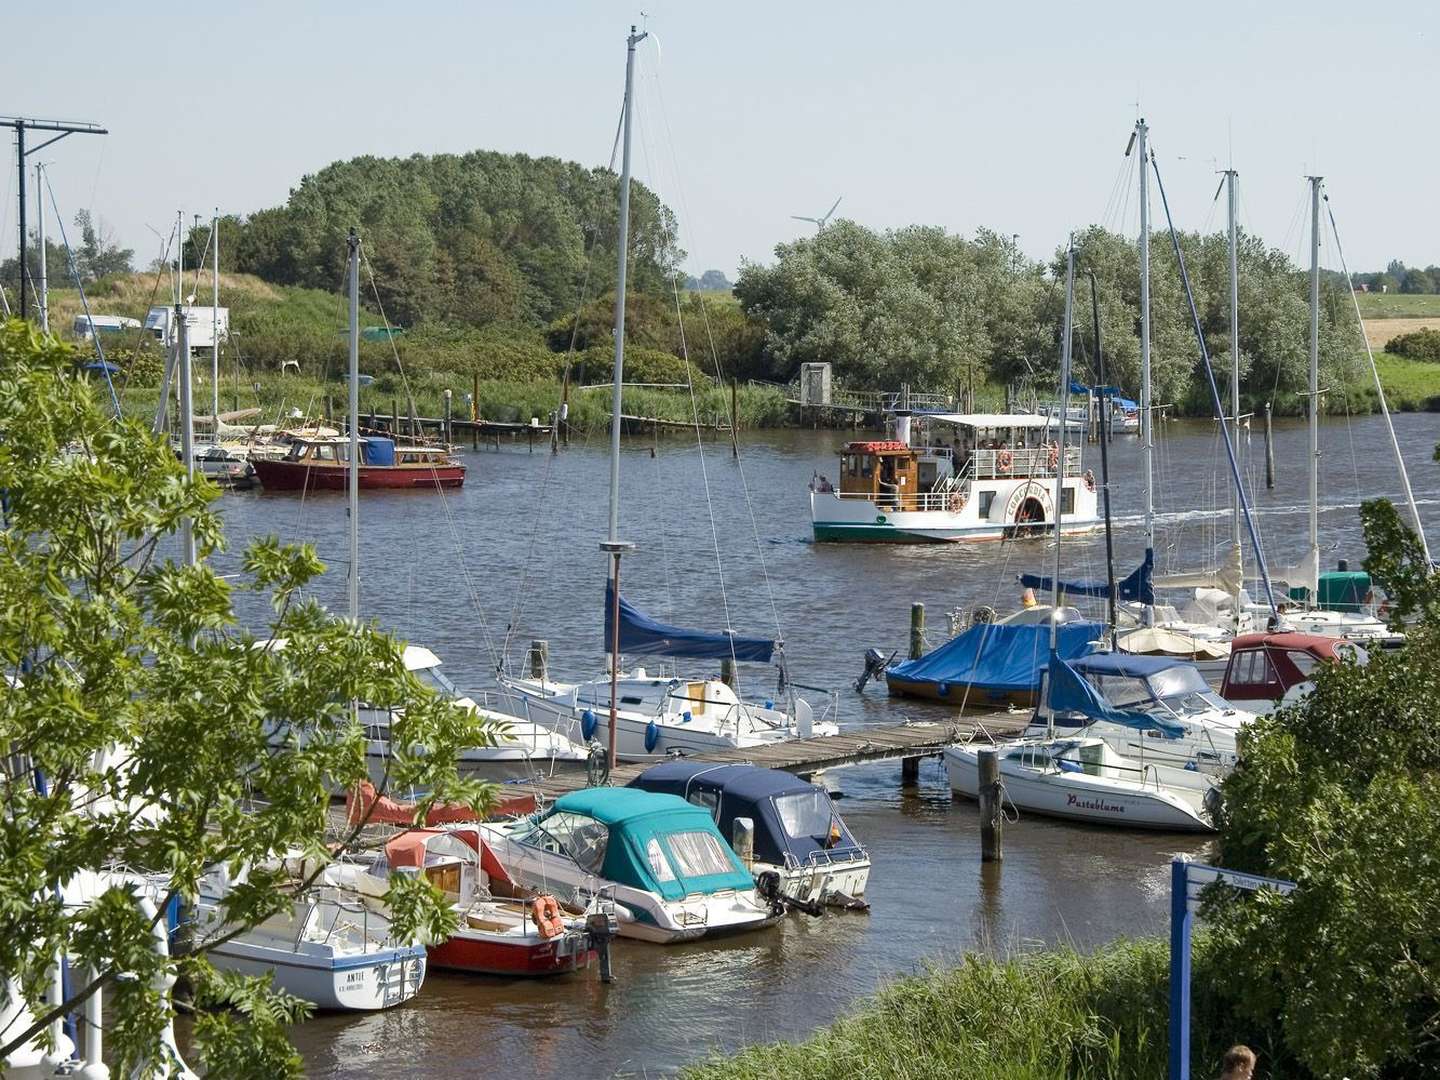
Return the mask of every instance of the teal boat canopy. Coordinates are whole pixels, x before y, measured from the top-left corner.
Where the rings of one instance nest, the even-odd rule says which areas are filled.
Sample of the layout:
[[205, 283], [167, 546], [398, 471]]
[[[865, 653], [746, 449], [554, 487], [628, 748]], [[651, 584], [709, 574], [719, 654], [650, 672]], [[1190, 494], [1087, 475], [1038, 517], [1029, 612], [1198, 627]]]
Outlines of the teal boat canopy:
[[694, 893], [709, 894], [725, 889], [752, 890], [752, 877], [726, 842], [707, 811], [679, 797], [625, 788], [589, 788], [562, 796], [537, 822], [543, 827], [547, 819], [562, 814], [584, 815], [608, 826], [608, 837], [600, 875], [622, 885], [656, 893], [668, 900], [677, 900]]

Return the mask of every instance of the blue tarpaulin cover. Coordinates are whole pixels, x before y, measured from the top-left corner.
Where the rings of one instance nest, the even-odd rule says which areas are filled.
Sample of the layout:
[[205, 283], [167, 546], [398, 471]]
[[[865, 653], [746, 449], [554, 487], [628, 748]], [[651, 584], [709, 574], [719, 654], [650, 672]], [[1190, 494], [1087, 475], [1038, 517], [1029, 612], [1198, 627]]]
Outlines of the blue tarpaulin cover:
[[[1129, 575], [1116, 583], [1117, 599], [1152, 605], [1156, 602], [1153, 584], [1153, 553], [1147, 553], [1145, 561]], [[1083, 579], [1074, 581], [1060, 580], [1062, 594], [1109, 597], [1108, 581]], [[1047, 591], [1053, 589], [1052, 578], [1028, 573], [1019, 575], [1020, 584], [1025, 587]]]
[[1178, 737], [1184, 733], [1184, 726], [1145, 712], [1115, 708], [1072, 666], [1058, 656], [1052, 656], [1050, 662], [1047, 683], [1048, 706], [1056, 713], [1078, 713], [1092, 720], [1106, 721], [1141, 730], [1154, 729], [1166, 735]]
[[1127, 398], [1117, 396], [1112, 399], [1114, 403], [1126, 409], [1138, 409], [1138, 402]]
[[[634, 656], [654, 655], [708, 659], [730, 659], [770, 663], [775, 646], [773, 639], [679, 628], [659, 622], [639, 610], [621, 596], [619, 601], [620, 615], [620, 653]], [[607, 580], [605, 599], [605, 647], [608, 652], [613, 643], [613, 621], [614, 599], [613, 584]]]
[[[968, 684], [978, 690], [1013, 691], [1036, 690], [1049, 659], [1051, 626], [1047, 623], [1018, 624], [976, 624], [924, 656], [889, 668], [887, 675], [911, 681], [962, 686]], [[1105, 627], [1099, 622], [1078, 621], [1061, 624], [1058, 629], [1056, 648], [1062, 658], [1073, 659], [1091, 652], [1104, 635]]]

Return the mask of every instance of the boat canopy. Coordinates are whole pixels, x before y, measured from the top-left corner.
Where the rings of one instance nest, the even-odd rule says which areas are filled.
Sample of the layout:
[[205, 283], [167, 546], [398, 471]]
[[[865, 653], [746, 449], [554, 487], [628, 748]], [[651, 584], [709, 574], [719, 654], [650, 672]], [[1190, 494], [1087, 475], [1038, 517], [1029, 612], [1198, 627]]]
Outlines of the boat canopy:
[[1054, 426], [1054, 417], [1037, 414], [970, 414], [917, 412], [913, 415], [930, 420], [978, 429], [1003, 429], [1007, 428], [1026, 429]]
[[[904, 662], [888, 669], [886, 674], [910, 681], [959, 686], [969, 685], [976, 689], [1003, 691], [1036, 690], [1049, 659], [1051, 623], [1028, 624], [977, 624], [920, 658]], [[1056, 628], [1056, 649], [1063, 659], [1073, 659], [1093, 651], [1105, 633], [1105, 626], [1097, 621], [1060, 623]]]
[[[1128, 576], [1116, 583], [1116, 600], [1131, 601], [1151, 605], [1156, 602], [1153, 581], [1153, 553], [1147, 552], [1144, 562]], [[1059, 585], [1062, 594], [1106, 597], [1110, 596], [1110, 586], [1107, 580], [1080, 579], [1076, 580], [1060, 580]], [[1046, 591], [1053, 589], [1054, 578], [1027, 573], [1019, 575], [1019, 581], [1024, 587]]]
[[669, 900], [677, 900], [694, 893], [712, 893], [725, 889], [748, 891], [754, 887], [753, 879], [720, 833], [709, 813], [679, 797], [627, 788], [589, 788], [562, 796], [536, 822], [541, 828], [560, 815], [581, 815], [602, 823], [608, 830], [600, 873], [608, 881], [656, 893]]
[[652, 766], [631, 782], [631, 787], [676, 795], [709, 811], [725, 837], [733, 837], [734, 821], [739, 816], [753, 820], [755, 854], [760, 861], [788, 866], [819, 860], [857, 858], [865, 854], [836, 811], [829, 795], [823, 788], [786, 772], [749, 765], [734, 764], [718, 765], [675, 760]]
[[[619, 601], [620, 615], [619, 647], [621, 653], [634, 656], [653, 655], [707, 659], [729, 659], [767, 663], [771, 661], [775, 646], [774, 639], [739, 635], [732, 631], [712, 632], [680, 628], [659, 622], [642, 612], [621, 596]], [[614, 600], [613, 583], [607, 579], [605, 598], [605, 647], [608, 652], [613, 643], [614, 628], [613, 624]]]
[[[1112, 705], [1080, 671], [1107, 671], [1113, 675], [1144, 679], [1149, 675], [1176, 666], [1176, 662], [1154, 657], [1126, 657], [1120, 653], [1077, 660], [1073, 666], [1057, 655], [1051, 657], [1047, 681], [1048, 704], [1054, 713], [1078, 713], [1092, 720], [1109, 722], [1140, 730], [1155, 730], [1167, 736], [1178, 737], [1184, 734], [1183, 725], [1145, 711], [1118, 708]], [[1092, 661], [1103, 661], [1098, 666]]]

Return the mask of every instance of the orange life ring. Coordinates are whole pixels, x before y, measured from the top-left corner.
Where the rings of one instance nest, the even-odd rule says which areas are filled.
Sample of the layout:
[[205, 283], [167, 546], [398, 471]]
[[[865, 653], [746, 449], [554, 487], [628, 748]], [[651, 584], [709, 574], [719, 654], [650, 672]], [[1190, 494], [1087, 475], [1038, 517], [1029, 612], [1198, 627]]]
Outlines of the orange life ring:
[[542, 938], [548, 939], [560, 936], [565, 932], [565, 925], [558, 903], [554, 897], [548, 894], [541, 894], [532, 899], [529, 906], [531, 915]]
[[949, 508], [951, 512], [958, 513], [963, 510], [966, 504], [966, 494], [962, 491], [958, 491], [951, 494], [949, 501]]
[[1084, 474], [1084, 481], [1088, 490], [1093, 493], [1096, 489], [1095, 477], [1092, 470], [1087, 470]]
[[999, 471], [1008, 472], [1011, 470], [1013, 463], [1013, 454], [1008, 450], [1001, 450], [997, 456], [997, 467]]
[[1048, 464], [1050, 468], [1054, 468], [1058, 465], [1059, 457], [1058, 447], [1050, 446], [1048, 453]]

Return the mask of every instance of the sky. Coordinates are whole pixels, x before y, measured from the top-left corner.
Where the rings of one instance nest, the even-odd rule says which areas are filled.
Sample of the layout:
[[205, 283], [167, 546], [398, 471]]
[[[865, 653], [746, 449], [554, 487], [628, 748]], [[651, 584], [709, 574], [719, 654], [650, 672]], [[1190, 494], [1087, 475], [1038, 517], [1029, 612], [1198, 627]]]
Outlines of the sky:
[[[243, 213], [282, 204], [301, 177], [337, 159], [490, 149], [604, 165], [610, 158], [623, 88], [626, 28], [635, 21], [653, 33], [638, 49], [635, 172], [678, 212], [690, 272], [772, 260], [775, 245], [814, 231], [791, 215], [820, 216], [840, 196], [838, 215], [878, 229], [925, 223], [970, 236], [981, 226], [1014, 236], [1027, 256], [1049, 259], [1071, 231], [1094, 223], [1136, 229], [1135, 177], [1122, 155], [1138, 112], [1144, 113], [1178, 227], [1224, 228], [1216, 171], [1231, 161], [1240, 174], [1240, 225], [1305, 262], [1305, 174], [1324, 174], [1351, 270], [1440, 263], [1440, 215], [1434, 195], [1440, 148], [1433, 136], [1440, 25], [1428, 3], [1363, 4], [1286, 0], [1200, 5], [1051, 2], [709, 3], [536, 0], [527, 3], [247, 0], [227, 5], [49, 1], [8, 11], [0, 114], [100, 122], [109, 136], [74, 135], [41, 152], [63, 217], [89, 207], [146, 266], [177, 214]], [[16, 225], [13, 137], [0, 212], [4, 251], [13, 251]]]

